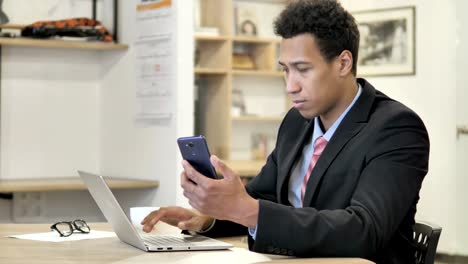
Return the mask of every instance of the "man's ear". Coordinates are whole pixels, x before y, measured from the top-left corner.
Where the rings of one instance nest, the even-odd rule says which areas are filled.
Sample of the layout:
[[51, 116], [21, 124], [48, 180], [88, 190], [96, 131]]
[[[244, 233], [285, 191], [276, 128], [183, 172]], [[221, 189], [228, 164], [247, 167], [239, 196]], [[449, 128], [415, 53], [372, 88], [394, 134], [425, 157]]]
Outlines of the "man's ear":
[[338, 56], [337, 60], [338, 59], [337, 63], [339, 64], [339, 75], [342, 77], [344, 77], [350, 74], [352, 74], [353, 60], [354, 59], [352, 54], [350, 51], [346, 50], [345, 50]]

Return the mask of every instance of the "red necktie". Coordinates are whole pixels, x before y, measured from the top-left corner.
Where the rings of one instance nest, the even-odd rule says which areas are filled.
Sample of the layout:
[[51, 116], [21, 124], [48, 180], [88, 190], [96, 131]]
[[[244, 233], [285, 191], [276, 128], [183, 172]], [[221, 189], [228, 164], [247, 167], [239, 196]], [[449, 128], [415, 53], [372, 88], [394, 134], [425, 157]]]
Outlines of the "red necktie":
[[316, 164], [319, 158], [326, 146], [328, 142], [323, 136], [319, 136], [321, 137], [317, 138], [314, 144], [314, 150], [308, 169], [303, 181], [301, 188], [301, 201], [303, 202], [306, 187], [312, 171]]

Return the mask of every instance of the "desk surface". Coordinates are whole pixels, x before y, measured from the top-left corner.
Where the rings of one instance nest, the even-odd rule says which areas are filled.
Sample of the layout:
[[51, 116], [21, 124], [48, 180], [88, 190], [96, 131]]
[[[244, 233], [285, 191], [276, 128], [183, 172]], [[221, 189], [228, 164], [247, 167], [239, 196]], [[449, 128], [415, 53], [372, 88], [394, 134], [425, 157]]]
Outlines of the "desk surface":
[[[290, 258], [282, 256], [267, 255], [250, 252], [246, 250], [246, 244], [242, 242], [240, 237], [221, 239], [232, 244], [236, 247], [228, 250], [215, 251], [147, 253], [122, 242], [115, 237], [90, 240], [73, 241], [56, 243], [52, 242], [43, 242], [10, 238], [4, 236], [49, 231], [49, 224], [0, 224], [0, 263], [19, 264], [28, 263], [112, 263], [127, 264], [176, 263], [180, 264], [187, 263], [201, 263], [205, 264], [214, 263], [232, 264], [245, 263], [295, 263], [332, 264], [336, 263], [359, 264], [372, 263], [366, 260], [345, 258], [339, 259], [310, 259]], [[112, 230], [107, 223], [92, 223], [90, 227], [96, 230]], [[162, 233], [174, 232], [173, 228], [163, 224], [159, 225], [155, 232]]]

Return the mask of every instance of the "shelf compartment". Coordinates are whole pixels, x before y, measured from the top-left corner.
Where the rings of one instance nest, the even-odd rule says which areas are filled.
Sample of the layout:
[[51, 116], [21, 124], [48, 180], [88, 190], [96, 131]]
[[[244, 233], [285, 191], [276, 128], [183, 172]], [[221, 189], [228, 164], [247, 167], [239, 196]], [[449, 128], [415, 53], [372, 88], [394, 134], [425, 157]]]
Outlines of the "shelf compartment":
[[233, 62], [233, 70], [261, 71], [272, 72], [276, 70], [276, 44], [271, 42], [233, 42], [233, 59], [235, 55], [244, 59], [242, 60], [250, 60], [253, 65], [252, 70], [238, 67], [244, 65], [235, 65]]
[[225, 55], [230, 53], [230, 42], [226, 41], [213, 41], [197, 40], [195, 50], [195, 62], [196, 68], [216, 68], [225, 69], [229, 68], [230, 60], [229, 56]]
[[230, 120], [230, 76], [227, 74], [212, 74], [208, 75], [201, 75], [197, 82], [197, 99], [195, 105], [197, 119], [196, 122], [196, 133], [201, 134], [206, 136], [208, 144], [212, 153], [223, 159], [227, 158], [229, 154], [229, 147], [228, 142], [226, 139], [231, 127]]

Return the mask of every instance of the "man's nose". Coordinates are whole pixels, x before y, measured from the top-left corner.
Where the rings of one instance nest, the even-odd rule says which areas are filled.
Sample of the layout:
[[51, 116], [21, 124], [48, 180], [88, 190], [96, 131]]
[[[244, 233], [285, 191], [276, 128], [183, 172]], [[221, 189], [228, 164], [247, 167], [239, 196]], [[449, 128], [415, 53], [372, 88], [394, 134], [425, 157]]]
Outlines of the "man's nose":
[[288, 94], [292, 94], [297, 93], [301, 90], [301, 87], [299, 83], [295, 77], [294, 79], [294, 75], [290, 75], [285, 78], [286, 84], [286, 90]]

